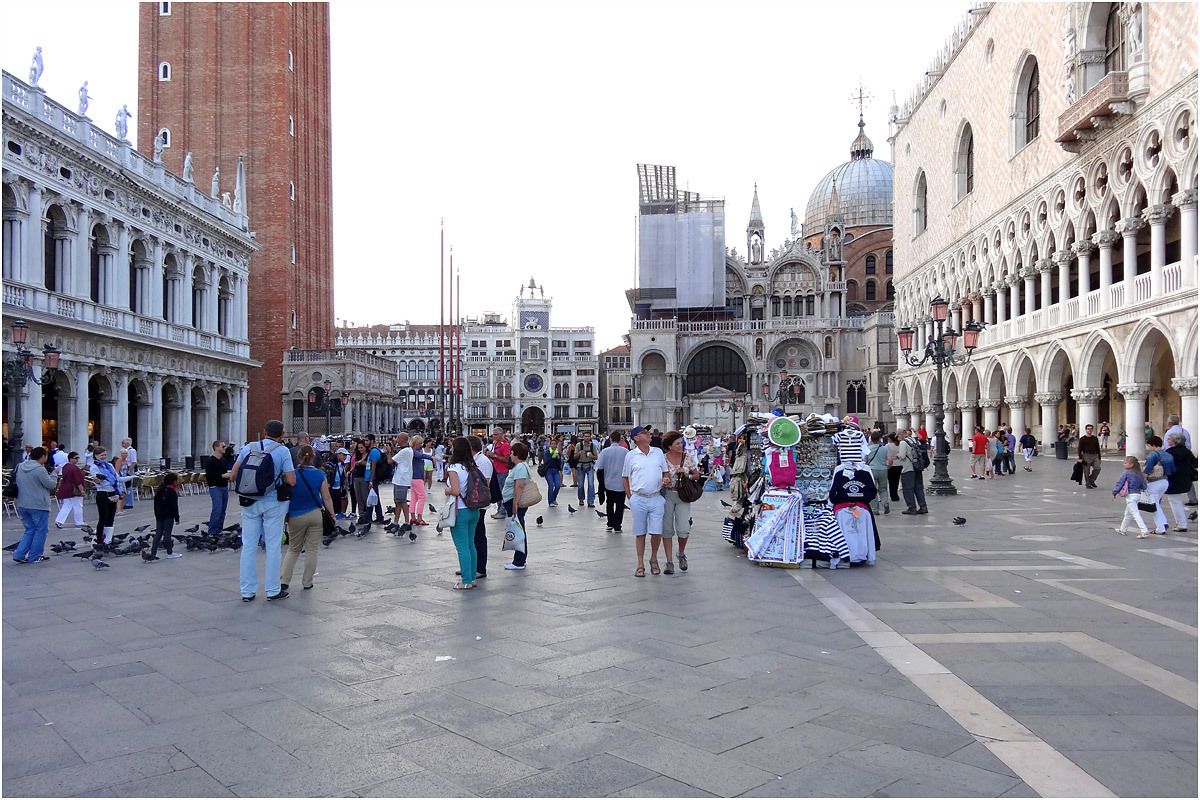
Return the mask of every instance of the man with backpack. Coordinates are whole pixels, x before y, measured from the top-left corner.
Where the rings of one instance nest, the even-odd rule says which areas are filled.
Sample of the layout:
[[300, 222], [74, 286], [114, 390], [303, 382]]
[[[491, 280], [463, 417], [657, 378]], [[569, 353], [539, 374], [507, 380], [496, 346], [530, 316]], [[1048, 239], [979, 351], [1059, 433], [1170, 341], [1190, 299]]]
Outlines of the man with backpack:
[[919, 441], [912, 429], [905, 431], [905, 435], [899, 447], [899, 459], [902, 467], [901, 476], [902, 493], [907, 509], [901, 513], [905, 515], [928, 514], [923, 484], [923, 471], [929, 467], [930, 462], [927, 444]]
[[578, 502], [582, 506], [585, 501], [585, 484], [586, 486], [586, 501], [589, 508], [595, 508], [595, 496], [594, 467], [599, 454], [599, 448], [592, 438], [591, 432], [585, 431], [582, 435], [582, 439], [568, 449], [567, 456], [569, 461], [573, 462], [572, 469], [575, 470]]
[[263, 583], [268, 601], [286, 598], [289, 593], [280, 586], [282, 555], [281, 548], [285, 517], [290, 503], [291, 489], [297, 483], [291, 454], [283, 442], [284, 424], [277, 419], [265, 422], [263, 439], [244, 445], [230, 473], [230, 481], [243, 508], [242, 519], [240, 565], [240, 591], [243, 603], [254, 601], [258, 587], [258, 544], [261, 537], [266, 545], [266, 572]]

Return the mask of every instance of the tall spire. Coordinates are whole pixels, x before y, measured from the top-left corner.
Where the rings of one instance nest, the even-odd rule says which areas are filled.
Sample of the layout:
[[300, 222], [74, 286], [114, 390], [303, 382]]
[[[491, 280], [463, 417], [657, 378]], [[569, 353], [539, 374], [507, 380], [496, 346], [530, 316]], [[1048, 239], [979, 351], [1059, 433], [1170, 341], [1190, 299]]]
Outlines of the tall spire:
[[747, 234], [747, 251], [748, 263], [754, 264], [761, 263], [764, 259], [763, 254], [765, 250], [765, 225], [762, 215], [757, 190], [757, 183], [755, 183], [750, 219], [746, 230]]
[[852, 160], [859, 160], [872, 158], [874, 148], [872, 143], [865, 133], [865, 124], [861, 111], [858, 123], [859, 132], [851, 146], [851, 156]]
[[836, 185], [836, 178], [832, 183], [826, 214], [828, 223], [841, 223], [841, 207]]
[[764, 226], [757, 190], [757, 183], [755, 183], [748, 229], [757, 227], [760, 231]]

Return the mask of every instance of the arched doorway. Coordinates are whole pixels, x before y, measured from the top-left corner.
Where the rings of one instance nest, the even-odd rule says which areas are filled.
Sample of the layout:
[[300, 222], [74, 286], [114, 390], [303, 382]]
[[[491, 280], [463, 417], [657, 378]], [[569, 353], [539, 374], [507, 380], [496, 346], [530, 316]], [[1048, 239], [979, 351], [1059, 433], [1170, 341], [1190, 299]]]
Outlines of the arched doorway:
[[532, 406], [524, 410], [521, 419], [521, 425], [523, 433], [535, 435], [540, 435], [544, 433], [545, 421], [545, 413], [540, 407]]
[[745, 360], [733, 349], [724, 345], [713, 345], [698, 352], [691, 360], [687, 369], [685, 385], [685, 395], [699, 394], [715, 387], [741, 394], [746, 394], [749, 384]]

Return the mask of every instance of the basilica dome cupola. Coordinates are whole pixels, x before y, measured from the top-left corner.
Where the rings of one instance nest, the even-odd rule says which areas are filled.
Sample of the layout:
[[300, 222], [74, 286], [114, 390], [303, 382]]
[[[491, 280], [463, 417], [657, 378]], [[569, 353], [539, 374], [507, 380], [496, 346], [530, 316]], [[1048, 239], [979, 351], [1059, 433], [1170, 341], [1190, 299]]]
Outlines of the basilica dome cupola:
[[850, 148], [851, 159], [832, 170], [819, 181], [809, 198], [805, 213], [804, 230], [806, 235], [820, 234], [830, 224], [829, 213], [835, 183], [838, 203], [834, 206], [840, 211], [842, 225], [847, 229], [864, 226], [890, 227], [892, 223], [892, 200], [893, 168], [890, 162], [873, 158], [874, 145], [865, 133], [865, 123], [861, 114], [858, 123], [859, 131]]

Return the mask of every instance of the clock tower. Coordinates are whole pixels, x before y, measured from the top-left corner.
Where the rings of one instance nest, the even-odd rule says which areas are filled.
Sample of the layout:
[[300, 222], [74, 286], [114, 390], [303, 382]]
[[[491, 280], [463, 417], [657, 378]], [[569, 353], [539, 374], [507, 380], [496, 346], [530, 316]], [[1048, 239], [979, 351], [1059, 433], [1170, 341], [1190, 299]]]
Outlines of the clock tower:
[[517, 414], [523, 418], [527, 410], [535, 408], [547, 419], [551, 416], [549, 397], [551, 351], [550, 324], [551, 300], [545, 297], [544, 288], [537, 285], [531, 276], [529, 283], [521, 287], [513, 306], [513, 329], [520, 367], [518, 390]]

